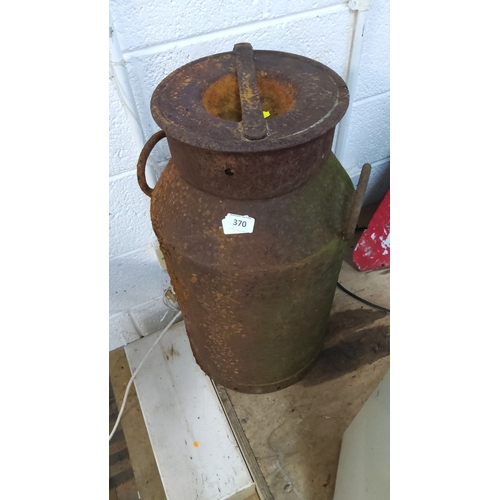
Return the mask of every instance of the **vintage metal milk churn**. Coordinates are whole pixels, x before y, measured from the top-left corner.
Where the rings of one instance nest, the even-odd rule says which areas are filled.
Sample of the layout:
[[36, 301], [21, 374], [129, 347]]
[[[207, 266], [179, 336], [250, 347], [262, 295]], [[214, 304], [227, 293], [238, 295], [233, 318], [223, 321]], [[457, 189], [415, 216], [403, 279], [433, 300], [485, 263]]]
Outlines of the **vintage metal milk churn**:
[[[182, 66], [164, 79], [155, 90], [151, 102], [152, 116], [161, 129], [145, 145], [138, 162], [138, 178], [141, 189], [151, 198], [151, 218], [183, 316], [193, 352], [200, 367], [215, 381], [228, 388], [250, 393], [271, 392], [293, 384], [312, 366], [321, 351], [343, 256], [346, 232], [359, 213], [360, 201], [346, 172], [331, 152], [334, 129], [348, 107], [349, 95], [345, 82], [331, 69], [306, 57], [275, 51], [253, 50], [251, 44], [237, 44], [233, 51], [203, 58]], [[164, 136], [168, 142], [172, 157], [153, 190], [146, 184], [145, 161], [153, 148]]]

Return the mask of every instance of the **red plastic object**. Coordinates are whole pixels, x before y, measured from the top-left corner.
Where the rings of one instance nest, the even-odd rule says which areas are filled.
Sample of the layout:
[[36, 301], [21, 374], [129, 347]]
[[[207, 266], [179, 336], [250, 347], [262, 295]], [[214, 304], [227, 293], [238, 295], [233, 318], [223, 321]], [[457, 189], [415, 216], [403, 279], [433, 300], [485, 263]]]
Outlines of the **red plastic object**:
[[366, 271], [390, 267], [390, 189], [386, 194], [369, 223], [367, 228], [362, 235], [355, 248], [353, 254], [353, 262], [357, 269], [361, 271]]

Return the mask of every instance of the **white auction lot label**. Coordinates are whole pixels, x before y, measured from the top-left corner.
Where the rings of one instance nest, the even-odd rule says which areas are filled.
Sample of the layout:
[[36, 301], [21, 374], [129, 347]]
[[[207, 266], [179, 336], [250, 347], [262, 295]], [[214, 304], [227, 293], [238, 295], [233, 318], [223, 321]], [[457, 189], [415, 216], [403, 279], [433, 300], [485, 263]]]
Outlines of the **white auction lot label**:
[[240, 215], [236, 214], [228, 213], [222, 221], [222, 225], [224, 234], [233, 234], [248, 233], [252, 233], [254, 229], [255, 219], [247, 215]]

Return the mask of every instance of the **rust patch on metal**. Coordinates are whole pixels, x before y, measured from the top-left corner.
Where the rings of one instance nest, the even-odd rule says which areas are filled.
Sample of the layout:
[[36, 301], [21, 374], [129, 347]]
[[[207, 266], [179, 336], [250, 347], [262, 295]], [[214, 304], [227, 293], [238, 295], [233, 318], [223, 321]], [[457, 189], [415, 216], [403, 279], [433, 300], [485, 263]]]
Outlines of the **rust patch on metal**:
[[240, 98], [242, 113], [242, 129], [244, 138], [250, 140], [260, 140], [264, 138], [268, 135], [268, 130], [261, 105], [254, 62], [254, 54], [252, 46], [248, 43], [235, 44], [233, 51], [235, 59]]
[[295, 92], [291, 84], [284, 82], [280, 82], [271, 78], [264, 72], [257, 73], [257, 83], [262, 106], [262, 109], [267, 111], [270, 113], [269, 120], [288, 112], [294, 107], [295, 101]]
[[203, 96], [203, 104], [206, 110], [213, 116], [226, 120], [240, 122], [242, 117], [238, 83], [236, 75], [232, 74], [227, 74], [211, 85], [205, 92]]
[[[203, 96], [203, 104], [206, 110], [212, 115], [219, 118], [230, 121], [241, 122], [242, 118], [241, 104], [237, 76], [234, 74], [227, 74], [208, 87]], [[286, 113], [292, 109], [295, 103], [294, 91], [291, 84], [275, 80], [267, 76], [266, 72], [257, 73], [257, 82], [262, 109], [270, 113], [269, 120]]]
[[[151, 199], [151, 218], [185, 322], [194, 356], [203, 370], [221, 385], [244, 392], [261, 393], [279, 390], [299, 380], [314, 364], [322, 349], [345, 243], [342, 237], [352, 205], [354, 189], [348, 175], [331, 152], [334, 129], [348, 106], [348, 91], [342, 79], [327, 67], [303, 57], [279, 52], [253, 50], [246, 43], [233, 53], [218, 54], [188, 64], [168, 76], [155, 90], [151, 104], [153, 116], [166, 135], [172, 156], [153, 191]], [[229, 212], [255, 218], [255, 227], [251, 234], [224, 235], [221, 222]], [[266, 135], [262, 137], [263, 109], [272, 114], [265, 122]]]

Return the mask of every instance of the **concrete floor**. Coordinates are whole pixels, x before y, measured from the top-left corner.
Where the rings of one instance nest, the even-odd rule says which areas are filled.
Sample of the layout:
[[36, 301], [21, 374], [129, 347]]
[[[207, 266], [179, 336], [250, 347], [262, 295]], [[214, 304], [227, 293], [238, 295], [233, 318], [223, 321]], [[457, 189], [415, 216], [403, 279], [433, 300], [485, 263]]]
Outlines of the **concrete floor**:
[[[389, 369], [389, 314], [366, 306], [337, 289], [332, 309], [329, 332], [322, 355], [316, 364], [302, 381], [286, 389], [266, 395], [249, 395], [227, 390], [229, 396], [263, 474], [275, 499], [332, 500], [342, 437], [344, 431], [372, 392]], [[124, 435], [141, 500], [164, 500], [165, 497], [135, 391], [132, 387], [122, 421]], [[350, 263], [350, 255], [357, 238], [348, 249], [339, 280], [347, 289], [376, 304], [389, 307], [389, 292], [390, 270], [385, 270], [361, 273], [355, 270]], [[117, 404], [120, 405], [130, 373], [124, 350], [120, 348], [110, 353], [110, 376]], [[365, 210], [364, 221], [368, 220], [373, 210]], [[113, 496], [109, 498], [123, 499], [119, 496]]]

